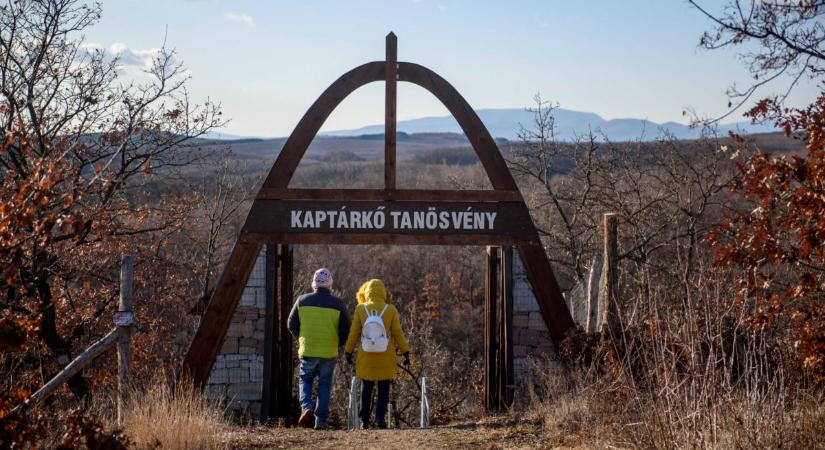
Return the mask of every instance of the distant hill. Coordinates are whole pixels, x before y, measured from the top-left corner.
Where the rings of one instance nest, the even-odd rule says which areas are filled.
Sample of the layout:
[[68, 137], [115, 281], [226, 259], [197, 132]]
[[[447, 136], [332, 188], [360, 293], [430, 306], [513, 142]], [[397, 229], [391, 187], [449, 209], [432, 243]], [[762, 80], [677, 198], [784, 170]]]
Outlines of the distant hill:
[[[615, 141], [635, 140], [643, 136], [647, 139], [655, 139], [660, 133], [660, 129], [666, 129], [677, 138], [682, 139], [698, 138], [700, 131], [682, 123], [668, 122], [660, 124], [643, 119], [626, 118], [606, 120], [594, 113], [574, 111], [560, 108], [555, 110], [557, 139], [571, 141], [577, 135], [586, 134], [590, 129], [599, 130]], [[481, 109], [476, 111], [482, 121], [488, 129], [493, 137], [515, 140], [521, 124], [529, 128], [533, 121], [533, 113], [522, 109]], [[400, 121], [397, 124], [397, 131], [407, 133], [463, 133], [458, 124], [452, 116], [439, 116]], [[722, 135], [730, 131], [737, 131], [745, 134], [762, 133], [776, 131], [771, 125], [755, 125], [745, 122], [721, 125], [717, 128]], [[331, 131], [320, 133], [326, 136], [342, 136], [379, 135], [384, 131], [384, 124], [367, 126], [355, 129]]]
[[[383, 133], [354, 136], [317, 136], [312, 142], [306, 155], [306, 159], [323, 162], [332, 162], [370, 160], [383, 157], [384, 148]], [[223, 149], [231, 148], [232, 152], [240, 159], [257, 159], [274, 160], [284, 145], [286, 138], [272, 138], [266, 139], [250, 138], [233, 140], [200, 139], [193, 144], [206, 148]], [[409, 134], [401, 132], [397, 136], [397, 150], [400, 158], [442, 148], [470, 146], [464, 134], [450, 133], [423, 133]]]

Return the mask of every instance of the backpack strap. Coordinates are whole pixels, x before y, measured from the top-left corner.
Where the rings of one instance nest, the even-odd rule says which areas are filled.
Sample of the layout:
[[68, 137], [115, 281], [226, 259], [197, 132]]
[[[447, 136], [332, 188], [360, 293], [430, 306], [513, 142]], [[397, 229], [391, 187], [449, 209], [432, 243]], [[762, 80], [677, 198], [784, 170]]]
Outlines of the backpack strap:
[[379, 316], [379, 317], [383, 318], [383, 315], [386, 310], [388, 307], [388, 306], [386, 303], [382, 311]]

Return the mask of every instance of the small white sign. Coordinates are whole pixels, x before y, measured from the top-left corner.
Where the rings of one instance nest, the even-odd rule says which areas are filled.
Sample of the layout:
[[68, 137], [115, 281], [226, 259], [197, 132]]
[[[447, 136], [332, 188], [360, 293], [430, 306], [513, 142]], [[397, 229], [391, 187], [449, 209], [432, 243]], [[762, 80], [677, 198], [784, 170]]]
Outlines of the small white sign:
[[113, 321], [116, 326], [122, 327], [129, 326], [133, 325], [134, 317], [132, 312], [125, 311], [123, 312], [120, 311], [113, 314]]

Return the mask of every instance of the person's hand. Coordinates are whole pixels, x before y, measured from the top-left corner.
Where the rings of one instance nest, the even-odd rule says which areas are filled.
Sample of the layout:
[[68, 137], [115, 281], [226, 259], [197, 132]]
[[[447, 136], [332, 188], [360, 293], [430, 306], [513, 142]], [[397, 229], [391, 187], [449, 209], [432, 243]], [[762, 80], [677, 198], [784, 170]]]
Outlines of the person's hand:
[[406, 368], [409, 368], [410, 364], [410, 357], [409, 352], [407, 352], [402, 355], [404, 359], [403, 364]]
[[345, 353], [345, 358], [347, 363], [351, 365], [353, 364], [352, 358], [353, 354], [351, 353]]

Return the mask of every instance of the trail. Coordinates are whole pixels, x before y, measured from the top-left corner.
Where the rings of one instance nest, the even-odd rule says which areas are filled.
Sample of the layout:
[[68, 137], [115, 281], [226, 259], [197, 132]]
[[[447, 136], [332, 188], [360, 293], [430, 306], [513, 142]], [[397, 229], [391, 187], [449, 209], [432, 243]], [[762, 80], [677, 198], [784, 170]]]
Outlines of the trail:
[[226, 434], [226, 441], [230, 448], [273, 449], [378, 449], [382, 450], [399, 449], [455, 449], [544, 448], [534, 425], [526, 424], [507, 424], [493, 420], [482, 422], [468, 422], [434, 427], [426, 429], [360, 430], [353, 431], [341, 430], [314, 431], [310, 429], [269, 427], [263, 426], [235, 428]]

